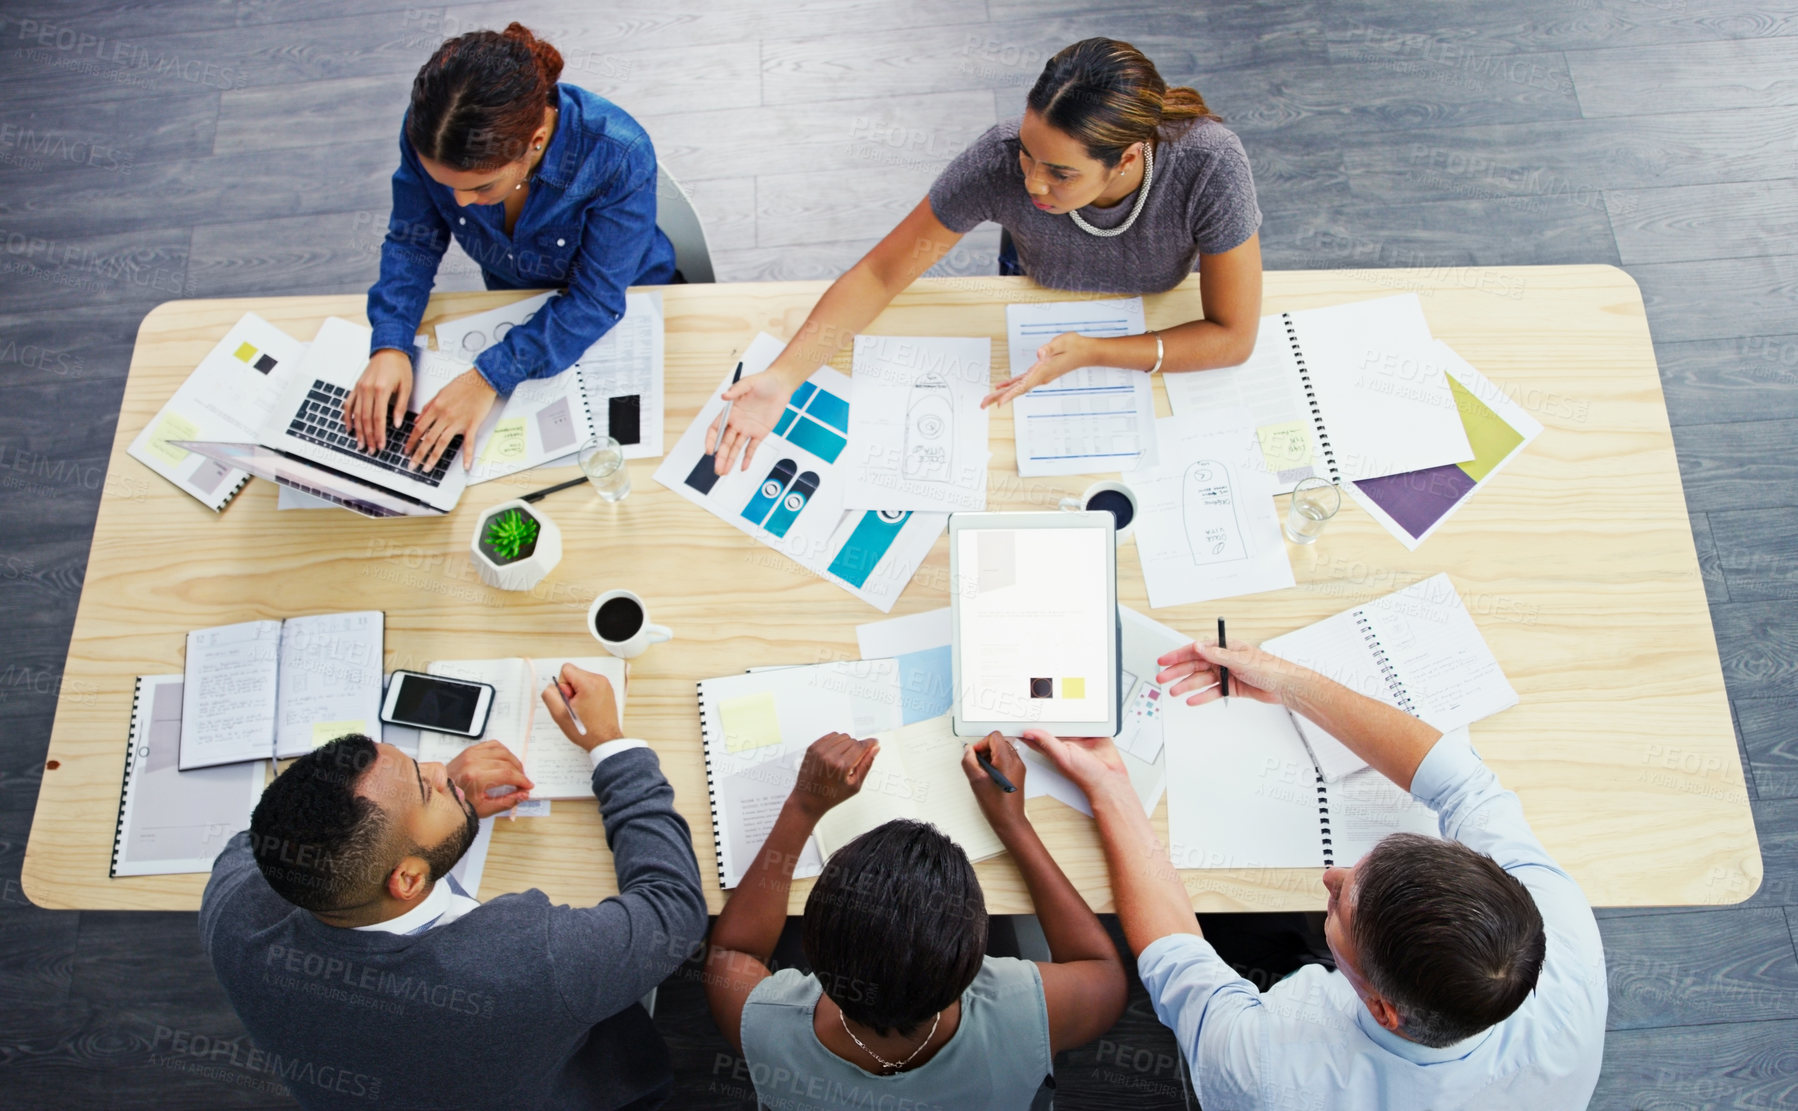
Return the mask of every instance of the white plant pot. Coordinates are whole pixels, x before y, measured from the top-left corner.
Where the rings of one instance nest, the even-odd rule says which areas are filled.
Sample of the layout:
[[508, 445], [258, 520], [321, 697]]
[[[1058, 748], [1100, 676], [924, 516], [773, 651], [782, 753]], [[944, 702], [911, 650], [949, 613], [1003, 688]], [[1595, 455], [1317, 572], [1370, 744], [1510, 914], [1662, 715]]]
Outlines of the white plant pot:
[[[470, 545], [470, 555], [483, 582], [499, 589], [523, 591], [532, 589], [558, 564], [562, 556], [562, 539], [559, 527], [540, 510], [517, 498], [492, 507], [479, 518]], [[511, 509], [522, 510], [538, 523], [539, 531], [532, 554], [526, 558], [504, 564], [495, 563], [480, 547], [491, 520]]]

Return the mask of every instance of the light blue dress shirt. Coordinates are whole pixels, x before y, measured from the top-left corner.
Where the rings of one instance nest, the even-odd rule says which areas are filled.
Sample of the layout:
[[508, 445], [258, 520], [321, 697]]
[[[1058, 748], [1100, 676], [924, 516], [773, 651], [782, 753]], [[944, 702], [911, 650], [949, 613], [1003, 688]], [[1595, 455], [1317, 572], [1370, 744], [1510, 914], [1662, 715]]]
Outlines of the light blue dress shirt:
[[1187, 933], [1158, 939], [1142, 952], [1138, 969], [1160, 1019], [1173, 1030], [1192, 1070], [1197, 1093], [1207, 1111], [1239, 1109], [1386, 1109], [1559, 1111], [1587, 1107], [1600, 1071], [1608, 998], [1601, 937], [1582, 890], [1553, 861], [1529, 829], [1516, 795], [1502, 787], [1466, 741], [1450, 736], [1436, 743], [1413, 779], [1412, 793], [1438, 813], [1443, 835], [1489, 855], [1530, 890], [1544, 920], [1547, 951], [1536, 989], [1509, 1019], [1453, 1046], [1431, 1049], [1379, 1028], [1344, 976], [1312, 965], [1262, 992], [1234, 972], [1205, 940]]

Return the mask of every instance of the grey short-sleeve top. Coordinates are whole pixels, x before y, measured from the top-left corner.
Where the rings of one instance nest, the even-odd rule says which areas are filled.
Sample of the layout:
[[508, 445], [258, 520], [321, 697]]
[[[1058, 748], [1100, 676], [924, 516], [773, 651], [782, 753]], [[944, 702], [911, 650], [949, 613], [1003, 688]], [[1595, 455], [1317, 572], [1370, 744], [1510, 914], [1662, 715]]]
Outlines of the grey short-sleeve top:
[[867, 1071], [835, 1055], [818, 1040], [812, 1024], [822, 987], [816, 977], [790, 968], [777, 971], [753, 989], [742, 1012], [741, 1035], [744, 1058], [761, 1104], [775, 1111], [801, 1111], [903, 1107], [913, 1111], [963, 1111], [970, 1108], [1027, 1111], [1052, 1068], [1047, 1015], [1040, 974], [1034, 962], [989, 956], [961, 998], [961, 1021], [952, 1039], [921, 1066], [889, 1076]]
[[[1153, 178], [1144, 209], [1130, 229], [1114, 237], [1096, 237], [1076, 226], [1069, 214], [1046, 214], [1028, 198], [1019, 161], [1018, 120], [992, 126], [954, 159], [935, 180], [928, 195], [934, 213], [950, 230], [964, 234], [986, 220], [998, 223], [1010, 233], [1023, 271], [1044, 287], [1135, 294], [1160, 292], [1174, 287], [1196, 268], [1200, 254], [1219, 254], [1239, 246], [1257, 231], [1261, 221], [1248, 159], [1236, 135], [1216, 120], [1200, 120], [1155, 145]], [[1135, 194], [1110, 208], [1085, 207], [1079, 213], [1092, 227], [1113, 228], [1127, 220], [1136, 200]]]

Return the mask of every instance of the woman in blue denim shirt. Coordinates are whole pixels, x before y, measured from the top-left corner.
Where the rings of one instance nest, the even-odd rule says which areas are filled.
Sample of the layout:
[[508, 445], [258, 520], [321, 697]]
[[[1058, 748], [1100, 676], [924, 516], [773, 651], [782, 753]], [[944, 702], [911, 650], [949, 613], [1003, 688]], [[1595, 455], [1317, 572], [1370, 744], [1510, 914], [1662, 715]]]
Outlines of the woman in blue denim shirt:
[[388, 429], [402, 423], [412, 387], [410, 351], [450, 235], [480, 265], [488, 289], [564, 288], [566, 292], [478, 356], [475, 367], [448, 384], [422, 409], [405, 451], [427, 471], [458, 434], [469, 444], [496, 399], [526, 378], [551, 376], [565, 369], [622, 318], [628, 285], [666, 283], [675, 276], [672, 245], [656, 225], [656, 158], [647, 133], [620, 108], [585, 90], [556, 83], [563, 63], [557, 50], [514, 21], [504, 32], [476, 31], [446, 41], [417, 74], [401, 138], [401, 163], [393, 177], [393, 208], [376, 284], [369, 290], [367, 312], [373, 331], [370, 362], [346, 404], [345, 420], [364, 450], [382, 450]]

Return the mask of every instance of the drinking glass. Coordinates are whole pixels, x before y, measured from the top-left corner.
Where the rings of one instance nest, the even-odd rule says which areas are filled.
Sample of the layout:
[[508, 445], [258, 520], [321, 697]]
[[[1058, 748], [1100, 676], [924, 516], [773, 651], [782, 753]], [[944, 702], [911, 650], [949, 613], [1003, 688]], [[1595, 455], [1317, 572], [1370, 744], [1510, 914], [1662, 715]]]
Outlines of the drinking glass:
[[624, 457], [622, 446], [610, 436], [598, 436], [581, 447], [577, 458], [580, 467], [601, 498], [608, 502], [619, 502], [629, 495], [631, 487], [630, 473]]
[[1284, 527], [1285, 537], [1297, 544], [1312, 544], [1340, 509], [1341, 493], [1338, 487], [1326, 479], [1313, 476], [1300, 480], [1293, 490], [1289, 510]]

